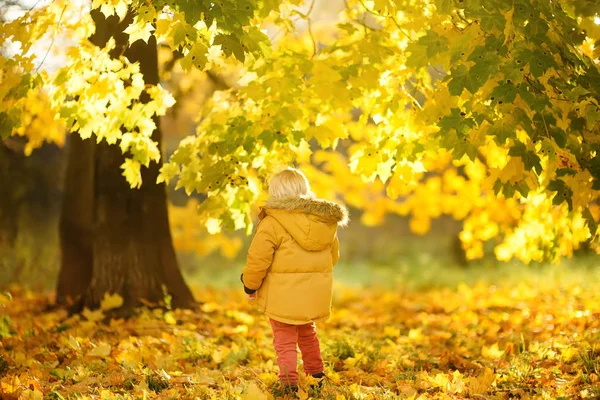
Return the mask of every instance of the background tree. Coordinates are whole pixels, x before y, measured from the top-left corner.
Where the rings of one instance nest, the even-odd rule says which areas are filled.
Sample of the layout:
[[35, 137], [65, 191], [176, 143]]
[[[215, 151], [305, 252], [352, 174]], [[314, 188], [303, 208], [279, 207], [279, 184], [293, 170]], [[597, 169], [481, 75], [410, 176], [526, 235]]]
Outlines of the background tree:
[[[55, 128], [58, 133], [64, 124], [71, 126], [83, 139], [75, 139], [71, 144], [61, 223], [61, 238], [63, 259], [58, 286], [58, 301], [81, 299], [78, 306], [98, 306], [105, 292], [117, 292], [124, 298], [124, 311], [138, 304], [141, 299], [156, 303], [164, 297], [166, 289], [172, 295], [174, 306], [188, 306], [194, 301], [178, 270], [170, 233], [164, 184], [150, 185], [132, 192], [120, 174], [121, 168], [132, 186], [140, 186], [141, 178], [156, 181], [159, 164], [150, 164], [151, 159], [158, 162], [160, 158], [161, 134], [157, 119], [172, 102], [159, 85], [156, 37], [152, 35], [154, 16], [145, 22], [144, 7], [128, 14], [126, 3], [106, 4], [98, 2], [92, 12], [95, 31], [90, 40], [98, 49], [86, 45], [80, 71], [73, 64], [58, 71], [54, 77], [72, 89], [80, 88], [78, 93], [52, 92], [64, 101], [60, 111], [65, 119], [58, 119]], [[49, 18], [57, 17], [57, 27], [65, 20], [77, 25], [69, 27], [72, 31], [80, 29], [81, 41], [85, 43], [84, 35], [93, 31], [90, 18], [75, 22], [73, 15], [78, 11], [66, 1], [26, 14], [23, 19], [34, 17], [26, 29], [30, 40], [44, 36], [38, 31]], [[187, 21], [185, 11], [173, 13], [180, 5], [172, 4], [165, 16], [180, 29], [187, 47], [202, 46], [206, 38], [198, 37], [198, 30], [187, 23], [197, 23], [202, 14], [206, 22], [214, 22], [215, 16], [203, 6], [187, 10]], [[32, 137], [48, 127], [37, 126], [37, 133], [32, 125], [37, 122], [35, 114], [30, 117], [33, 123], [13, 130], [14, 134], [29, 135], [28, 153], [49, 136], [41, 136], [36, 143]], [[254, 10], [249, 8], [240, 16], [227, 19], [228, 40], [233, 40]], [[24, 116], [18, 111], [30, 111], [26, 103], [22, 109], [6, 109], [2, 115], [7, 125]], [[31, 60], [25, 55], [6, 62], [17, 70]], [[21, 18], [8, 25], [5, 38], [11, 41], [11, 28], [19, 29]], [[48, 93], [43, 87], [24, 82], [40, 97]], [[93, 60], [100, 70], [89, 75], [84, 63]], [[189, 65], [200, 66], [201, 60], [190, 54]], [[82, 57], [81, 49], [71, 48], [69, 56]], [[121, 149], [109, 144], [120, 138]], [[49, 77], [42, 71], [37, 77], [42, 81]], [[132, 158], [125, 159], [121, 152], [130, 154]], [[93, 133], [99, 144], [89, 138]], [[12, 101], [26, 101], [15, 96]], [[141, 163], [149, 167], [141, 171]]]
[[[174, 180], [176, 187], [206, 196], [199, 205], [200, 220], [212, 234], [224, 228], [251, 230], [253, 205], [259, 201], [263, 181], [271, 171], [289, 163], [303, 164], [319, 188], [330, 197], [340, 196], [351, 205], [365, 210], [363, 222], [378, 224], [388, 212], [411, 216], [411, 228], [419, 234], [429, 231], [431, 220], [445, 214], [465, 222], [460, 238], [469, 259], [483, 257], [485, 244], [491, 242], [498, 259], [553, 260], [570, 255], [582, 242], [597, 245], [598, 194], [597, 141], [599, 93], [596, 11], [592, 2], [519, 0], [510, 4], [499, 0], [371, 1], [343, 2], [336, 24], [320, 26], [314, 22], [315, 2], [303, 6], [295, 2], [94, 2], [93, 9], [124, 22], [129, 8], [136, 13], [121, 29], [129, 36], [129, 47], [108, 39], [103, 47], [89, 43], [93, 22], [68, 2], [57, 1], [1, 28], [3, 44], [22, 43], [12, 57], [3, 57], [3, 91], [0, 115], [4, 135], [25, 135], [29, 138], [27, 153], [44, 141], [61, 141], [68, 125], [84, 139], [94, 135], [101, 146], [118, 144], [125, 157], [120, 166], [130, 187], [139, 188], [146, 173], [146, 184], [153, 185], [150, 169], [160, 158], [155, 119], [173, 103], [167, 91], [159, 84], [147, 85], [139, 64], [115, 49], [129, 49], [136, 41], [158, 43], [171, 50], [183, 70], [222, 68], [237, 77], [228, 89], [216, 92], [201, 114], [197, 135], [185, 138], [157, 176], [157, 183]], [[51, 73], [38, 68], [30, 46], [59, 31], [68, 33], [74, 44], [65, 53], [69, 65]], [[110, 172], [96, 170], [98, 181], [114, 182]], [[269, 28], [274, 36], [270, 41], [260, 29]], [[304, 20], [306, 31], [295, 29]]]
[[[27, 142], [26, 138], [13, 137], [0, 141], [0, 276], [3, 281], [22, 282], [35, 271], [43, 280], [51, 277], [56, 264], [52, 262], [55, 257], [53, 227], [50, 219], [46, 218], [49, 214], [55, 213], [59, 206], [60, 196], [60, 189], [55, 177], [63, 167], [57, 146], [48, 146], [31, 157], [27, 157], [23, 152]], [[0, 19], [4, 24], [10, 17], [9, 13], [21, 10], [22, 6], [16, 1], [0, 1]], [[0, 53], [6, 57], [7, 48], [3, 47]]]
[[[70, 297], [74, 299], [82, 298], [82, 305], [97, 306], [106, 292], [120, 294], [124, 300], [124, 311], [138, 305], [140, 298], [157, 304], [165, 295], [164, 291], [170, 292], [175, 306], [190, 306], [194, 300], [179, 271], [170, 233], [165, 184], [147, 185], [133, 192], [120, 175], [119, 168], [125, 160], [119, 148], [103, 143], [96, 145], [91, 139], [83, 140], [76, 138], [71, 144], [60, 228], [61, 234], [62, 262], [57, 291], [58, 302], [63, 302]], [[97, 9], [92, 14], [97, 29], [90, 40], [102, 49], [112, 37], [116, 42], [110, 56], [117, 57], [122, 53], [131, 63], [138, 63], [145, 85], [155, 85], [159, 83], [157, 48], [155, 37], [150, 37], [147, 43], [140, 39], [130, 45], [124, 32], [133, 20], [133, 14], [128, 14], [121, 22], [117, 16], [106, 17]], [[148, 180], [155, 181], [158, 173], [159, 164], [153, 163], [141, 173]], [[151, 138], [160, 149], [162, 141], [162, 133], [156, 116], [154, 120], [155, 127]], [[141, 104], [147, 103], [151, 99], [147, 93], [142, 93]]]

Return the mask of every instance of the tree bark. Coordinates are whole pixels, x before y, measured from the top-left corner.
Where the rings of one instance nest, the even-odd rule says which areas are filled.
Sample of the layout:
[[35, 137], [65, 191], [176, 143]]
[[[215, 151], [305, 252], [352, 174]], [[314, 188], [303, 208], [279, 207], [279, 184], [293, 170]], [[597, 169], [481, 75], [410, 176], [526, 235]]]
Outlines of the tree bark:
[[[79, 297], [79, 306], [98, 307], [105, 293], [119, 293], [124, 299], [123, 310], [125, 314], [134, 307], [140, 305], [141, 299], [154, 303], [160, 303], [166, 290], [172, 297], [172, 304], [176, 307], [188, 307], [194, 304], [193, 296], [180, 273], [170, 232], [167, 203], [166, 184], [155, 184], [160, 168], [160, 163], [153, 163], [142, 171], [143, 186], [138, 190], [130, 189], [119, 168], [125, 160], [119, 147], [103, 143], [90, 145], [94, 150], [91, 156], [80, 156], [92, 161], [92, 174], [73, 173], [74, 178], [67, 182], [70, 190], [77, 191], [81, 184], [92, 188], [92, 195], [85, 199], [76, 199], [83, 204], [78, 204], [83, 216], [73, 216], [69, 205], [65, 204], [61, 227], [62, 249], [66, 249], [61, 272], [65, 282], [69, 282], [67, 276], [78, 276], [71, 272], [77, 268], [79, 275], [76, 284], [67, 289], [59, 283], [57, 300], [61, 301], [74, 293]], [[128, 47], [127, 36], [123, 31], [133, 19], [131, 12], [121, 23], [116, 16], [106, 18], [96, 9], [91, 13], [96, 25], [96, 33], [89, 39], [98, 46], [104, 46], [112, 36], [117, 43], [112, 55], [124, 54], [132, 62], [138, 62], [146, 84], [153, 85], [159, 84], [157, 45], [153, 35], [148, 42], [138, 41]], [[162, 134], [157, 117], [155, 121], [157, 127], [152, 138], [162, 146]], [[68, 178], [72, 169], [81, 170], [76, 164], [80, 158], [78, 154], [69, 159]], [[85, 238], [80, 232], [92, 232], [90, 241], [73, 239], [73, 234], [80, 234], [77, 238]], [[150, 100], [145, 92], [140, 100], [144, 102]], [[88, 221], [86, 212], [91, 209], [92, 219]], [[77, 144], [71, 150], [78, 152]]]
[[57, 286], [57, 302], [61, 304], [72, 304], [82, 295], [82, 288], [88, 287], [91, 277], [93, 260], [92, 255], [92, 249], [94, 229], [94, 210], [95, 200], [94, 186], [95, 142], [91, 140], [82, 140], [78, 134], [72, 134], [68, 140], [68, 157], [64, 180], [63, 199], [59, 228], [61, 255], [61, 264]]

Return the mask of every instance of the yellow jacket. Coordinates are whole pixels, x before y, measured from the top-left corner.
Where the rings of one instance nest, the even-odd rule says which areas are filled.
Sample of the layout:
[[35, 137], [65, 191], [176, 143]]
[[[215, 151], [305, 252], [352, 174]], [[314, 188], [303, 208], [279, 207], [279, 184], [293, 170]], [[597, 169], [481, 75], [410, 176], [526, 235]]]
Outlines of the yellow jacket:
[[249, 248], [246, 266], [243, 270], [242, 280], [247, 291], [257, 290], [257, 304], [268, 317], [278, 321], [296, 325], [328, 319], [330, 313], [333, 276], [333, 267], [339, 259], [339, 242], [337, 236], [337, 227], [345, 225], [349, 219], [345, 207], [329, 201], [306, 196], [270, 199], [260, 213], [256, 233]]

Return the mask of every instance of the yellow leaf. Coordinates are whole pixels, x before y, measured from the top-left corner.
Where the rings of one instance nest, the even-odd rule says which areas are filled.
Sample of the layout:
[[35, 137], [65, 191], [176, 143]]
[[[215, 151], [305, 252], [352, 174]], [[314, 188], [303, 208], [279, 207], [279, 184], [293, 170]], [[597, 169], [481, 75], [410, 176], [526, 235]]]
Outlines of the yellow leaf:
[[261, 372], [258, 377], [260, 381], [269, 386], [273, 384], [278, 381], [278, 377], [273, 373], [267, 372]]
[[461, 393], [464, 391], [465, 387], [465, 383], [462, 378], [462, 374], [457, 370], [455, 370], [452, 374], [452, 380], [448, 383], [447, 387], [447, 391], [450, 393], [454, 394]]
[[436, 387], [442, 388], [443, 391], [445, 391], [448, 385], [449, 381], [448, 375], [444, 373], [437, 373], [434, 378], [430, 378], [430, 382]]
[[104, 294], [104, 297], [100, 305], [100, 309], [105, 311], [121, 307], [123, 304], [123, 298], [117, 293], [112, 294], [111, 296], [108, 292]]
[[126, 159], [124, 163], [121, 165], [121, 169], [123, 169], [122, 175], [125, 177], [131, 188], [139, 188], [142, 182], [141, 175], [141, 170], [140, 172], [141, 164], [137, 161], [130, 159]]
[[142, 40], [147, 43], [154, 29], [151, 23], [147, 22], [143, 20], [138, 17], [137, 16], [133, 23], [128, 26], [124, 31], [125, 33], [129, 34], [129, 43], [133, 43], [139, 40]]
[[184, 71], [190, 71], [193, 65], [200, 70], [204, 70], [205, 67], [208, 60], [206, 56], [208, 49], [204, 44], [200, 43], [195, 43], [192, 48], [185, 57], [181, 60], [180, 65]]
[[396, 338], [400, 336], [400, 329], [396, 327], [390, 326], [386, 326], [383, 332], [384, 336], [392, 338]]
[[211, 356], [213, 360], [216, 364], [220, 364], [223, 361], [225, 354], [224, 355], [225, 350], [221, 349], [216, 349], [212, 352]]
[[20, 367], [29, 367], [33, 364], [33, 359], [29, 358], [24, 352], [16, 352], [13, 358], [13, 360], [16, 365]]
[[205, 221], [205, 226], [209, 234], [213, 235], [218, 233], [221, 232], [221, 222], [219, 219], [213, 218], [208, 218], [206, 222]]
[[119, 1], [115, 7], [115, 11], [118, 16], [119, 16], [120, 20], [123, 20], [125, 17], [127, 13], [127, 5], [125, 1], [121, 0], [122, 1]]
[[201, 306], [201, 310], [206, 313], [209, 313], [217, 311], [222, 309], [222, 307], [220, 304], [213, 302], [207, 302]]
[[102, 390], [100, 394], [100, 399], [103, 400], [112, 400], [116, 398], [109, 390]]
[[[408, 336], [409, 338], [414, 340], [418, 340], [422, 339], [422, 334], [421, 329], [416, 328], [418, 329], [410, 329], [409, 332]], [[399, 334], [399, 328], [398, 330], [398, 336]], [[386, 329], [387, 331], [387, 328]]]
[[109, 356], [111, 351], [111, 347], [110, 344], [104, 342], [100, 342], [100, 344], [99, 344], [87, 353], [88, 356], [95, 357], [99, 357], [104, 358]]
[[313, 126], [309, 127], [306, 131], [306, 138], [309, 140], [315, 138], [319, 144], [322, 148], [326, 148], [332, 146], [334, 141], [337, 137], [335, 132], [334, 132], [328, 127], [324, 125], [320, 125], [318, 126]]
[[430, 230], [431, 224], [431, 219], [427, 216], [415, 216], [409, 220], [409, 225], [412, 232], [421, 235], [425, 235]]
[[394, 7], [394, 2], [390, 2], [387, 0], [373, 0], [373, 8], [376, 12], [380, 13], [384, 13], [387, 10], [393, 9]]
[[0, 382], [0, 392], [2, 392], [8, 394], [15, 392], [20, 389], [21, 385], [21, 383], [18, 377], [16, 376], [12, 376], [14, 377], [8, 377], [4, 379]]
[[101, 320], [105, 317], [102, 310], [100, 309], [99, 309], [92, 311], [86, 307], [85, 307], [82, 313], [83, 315], [88, 321], [93, 322], [97, 322]]
[[416, 389], [411, 386], [410, 384], [404, 383], [399, 381], [398, 383], [397, 381], [397, 386], [398, 390], [402, 396], [407, 396], [402, 398], [405, 398], [411, 396], [415, 397], [414, 396], [418, 393]]
[[395, 200], [400, 196], [406, 195], [418, 184], [418, 180], [422, 174], [426, 170], [420, 161], [412, 162], [405, 160], [401, 160], [396, 164], [392, 178], [389, 183], [387, 189], [387, 195]]
[[498, 343], [496, 343], [489, 347], [483, 345], [482, 351], [482, 355], [487, 358], [493, 359], [497, 359], [501, 357], [504, 353], [504, 350], [500, 350], [499, 347]]
[[310, 162], [310, 158], [313, 152], [312, 151], [310, 147], [310, 146], [306, 140], [301, 140], [300, 145], [299, 143], [298, 147], [295, 152], [296, 156], [296, 161], [301, 164], [309, 163]]
[[352, 369], [355, 365], [356, 367], [357, 359], [356, 357], [348, 357], [348, 358], [344, 360], [344, 364], [347, 369]]
[[30, 390], [32, 389], [27, 389], [23, 391], [24, 392], [20, 395], [19, 399], [28, 400], [43, 400], [43, 396], [44, 397], [42, 392], [36, 389]]
[[168, 19], [164, 18], [161, 18], [156, 20], [156, 29], [154, 33], [157, 38], [157, 42], [158, 41], [164, 40], [167, 35], [168, 35], [172, 28], [172, 21]]
[[229, 311], [225, 314], [229, 317], [232, 318], [238, 322], [246, 325], [250, 325], [254, 324], [254, 317], [244, 312], [238, 311]]
[[512, 180], [513, 181], [519, 180], [520, 177], [524, 171], [525, 167], [520, 157], [512, 157], [501, 171], [498, 176], [500, 180], [504, 183]]
[[468, 382], [468, 392], [470, 396], [483, 395], [487, 393], [496, 378], [495, 373], [490, 368], [486, 368], [484, 372], [480, 376], [476, 377], [471, 377]]
[[69, 336], [68, 340], [67, 338], [66, 340], [66, 344], [74, 350], [76, 351], [80, 351], [81, 350], [81, 346], [78, 340], [72, 336]]
[[256, 384], [257, 383], [251, 382], [253, 383], [250, 383], [246, 392], [240, 396], [242, 400], [265, 400], [269, 397], [263, 392], [261, 390]]
[[308, 398], [308, 393], [301, 388], [299, 388], [297, 394], [298, 399], [301, 400], [307, 400]]
[[577, 349], [573, 347], [568, 347], [561, 349], [561, 358], [566, 362], [572, 361], [579, 353]]
[[351, 158], [350, 167], [352, 172], [359, 174], [367, 181], [372, 182], [376, 176], [379, 163], [383, 161], [378, 150], [371, 148], [366, 148], [357, 151]]
[[391, 158], [387, 160], [387, 161], [379, 163], [377, 167], [377, 173], [380, 177], [381, 181], [385, 183], [388, 180], [392, 174], [392, 167], [395, 165], [396, 161], [392, 158]]
[[177, 324], [177, 320], [176, 320], [172, 311], [169, 311], [164, 314], [164, 320], [170, 325], [175, 325]]
[[113, 15], [115, 10], [113, 5], [112, 5], [107, 2], [103, 2], [103, 3], [100, 7], [100, 11], [104, 14], [105, 18], [108, 18]]
[[505, 39], [504, 44], [505, 44], [509, 41], [511, 36], [514, 31], [513, 17], [514, 13], [514, 8], [512, 8], [504, 14], [506, 21], [504, 32]]

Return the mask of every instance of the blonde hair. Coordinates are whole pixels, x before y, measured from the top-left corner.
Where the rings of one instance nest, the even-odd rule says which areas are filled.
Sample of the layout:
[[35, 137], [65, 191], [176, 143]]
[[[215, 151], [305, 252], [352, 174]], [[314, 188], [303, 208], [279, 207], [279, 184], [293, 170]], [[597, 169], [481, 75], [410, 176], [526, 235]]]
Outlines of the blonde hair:
[[309, 183], [305, 175], [299, 170], [292, 168], [288, 168], [276, 174], [271, 178], [268, 189], [269, 196], [272, 198], [289, 197], [296, 197], [308, 195], [312, 195]]

